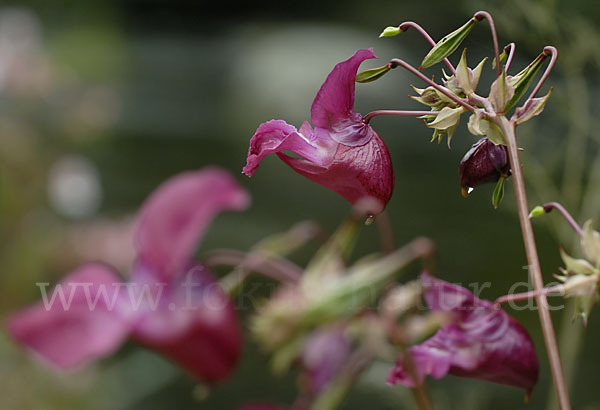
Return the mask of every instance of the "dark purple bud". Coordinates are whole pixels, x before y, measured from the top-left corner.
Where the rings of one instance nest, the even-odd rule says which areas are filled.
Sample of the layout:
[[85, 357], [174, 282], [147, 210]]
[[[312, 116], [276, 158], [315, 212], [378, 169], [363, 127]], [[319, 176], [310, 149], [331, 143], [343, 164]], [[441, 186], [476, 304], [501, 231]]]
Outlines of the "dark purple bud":
[[459, 166], [459, 179], [463, 195], [467, 196], [471, 188], [484, 184], [498, 181], [501, 175], [510, 175], [510, 166], [506, 147], [502, 145], [496, 145], [487, 138], [482, 138], [474, 144], [472, 146], [462, 159]]

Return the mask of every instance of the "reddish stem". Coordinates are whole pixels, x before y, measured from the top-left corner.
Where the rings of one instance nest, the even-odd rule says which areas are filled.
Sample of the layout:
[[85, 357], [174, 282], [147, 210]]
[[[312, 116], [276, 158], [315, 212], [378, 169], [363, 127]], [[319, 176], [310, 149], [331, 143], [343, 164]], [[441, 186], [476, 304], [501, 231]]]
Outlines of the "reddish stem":
[[479, 11], [474, 14], [475, 21], [480, 21], [485, 19], [489, 22], [492, 35], [496, 61], [496, 67], [497, 77], [499, 77], [501, 72], [500, 66], [499, 51], [498, 39], [494, 21], [491, 15], [486, 11]]
[[556, 202], [550, 202], [542, 205], [546, 213], [552, 212], [552, 209], [556, 209], [565, 219], [572, 227], [581, 238], [583, 235], [583, 231], [581, 228], [572, 216], [560, 203]]
[[546, 56], [550, 55], [551, 59], [544, 73], [540, 79], [538, 83], [525, 102], [522, 106], [526, 106], [530, 101], [532, 99], [536, 96], [540, 89], [552, 70], [557, 60], [558, 56], [558, 52], [556, 48], [552, 46], [545, 46], [543, 52]]
[[564, 285], [560, 284], [552, 287], [546, 288], [539, 290], [535, 290], [527, 292], [505, 295], [497, 298], [494, 304], [498, 306], [505, 303], [510, 302], [532, 299], [532, 298], [555, 293], [559, 296], [564, 296]]
[[439, 113], [438, 111], [416, 111], [394, 110], [377, 110], [367, 114], [363, 118], [363, 123], [368, 123], [373, 117], [385, 115], [411, 116], [435, 115]]
[[428, 78], [415, 68], [403, 60], [401, 59], [395, 58], [390, 61], [390, 68], [395, 68], [399, 66], [404, 68], [442, 93], [453, 100], [453, 101], [469, 110], [469, 111], [474, 112], [475, 108], [465, 101], [457, 96], [445, 87], [441, 86]]
[[[427, 32], [426, 30], [422, 28], [419, 24], [411, 21], [401, 23], [399, 27], [400, 31], [405, 31], [409, 28], [413, 28], [419, 32], [430, 44], [432, 47], [436, 45], [436, 43], [433, 39]], [[456, 74], [455, 68], [449, 60], [448, 58], [444, 58], [444, 62], [452, 73], [452, 74]]]
[[508, 55], [507, 60], [505, 64], [505, 70], [507, 73], [509, 69], [512, 62], [515, 50], [516, 47], [514, 42], [509, 43], [506, 47], [505, 45], [504, 51], [508, 51]]

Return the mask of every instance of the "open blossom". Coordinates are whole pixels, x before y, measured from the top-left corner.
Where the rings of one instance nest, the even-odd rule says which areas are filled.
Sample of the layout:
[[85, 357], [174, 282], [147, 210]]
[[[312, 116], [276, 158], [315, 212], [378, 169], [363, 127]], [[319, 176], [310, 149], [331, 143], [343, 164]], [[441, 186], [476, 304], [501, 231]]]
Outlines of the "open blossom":
[[239, 356], [241, 336], [237, 318], [230, 300], [214, 280], [208, 269], [193, 261], [194, 249], [213, 218], [223, 210], [242, 210], [248, 206], [249, 196], [226, 171], [215, 168], [207, 168], [200, 171], [183, 173], [170, 179], [158, 188], [145, 203], [140, 212], [136, 223], [134, 244], [137, 254], [129, 282], [124, 282], [112, 267], [97, 263], [85, 264], [66, 276], [44, 300], [11, 316], [7, 323], [8, 334], [49, 362], [61, 368], [72, 368], [109, 355], [130, 338], [163, 354], [183, 367], [195, 377], [208, 382], [215, 382], [228, 376]]
[[[372, 128], [362, 120], [362, 116], [354, 111], [355, 78], [359, 65], [366, 59], [375, 58], [371, 49], [360, 49], [351, 58], [336, 65], [320, 89], [311, 107], [311, 121], [314, 127], [305, 121], [299, 130], [281, 120], [274, 120], [261, 124], [250, 141], [247, 163], [243, 170], [246, 175], [252, 176], [265, 156], [275, 152], [282, 160], [298, 173], [319, 184], [337, 193], [353, 204], [363, 197], [375, 197], [380, 205], [369, 211], [374, 214], [381, 212], [391, 197], [394, 183], [394, 179], [390, 156], [386, 146]], [[288, 156], [284, 151], [291, 151], [302, 158]]]
[[[422, 383], [426, 375], [439, 379], [448, 374], [465, 377], [477, 378], [525, 389], [530, 394], [537, 381], [538, 375], [538, 361], [532, 341], [526, 330], [513, 318], [490, 302], [479, 299], [466, 289], [435, 278], [425, 272], [421, 276], [425, 299], [430, 308], [434, 311], [451, 313], [455, 315], [455, 321], [439, 329], [435, 335], [421, 344], [408, 349], [414, 363], [417, 382]], [[388, 383], [414, 386], [415, 382], [405, 366], [401, 356], [388, 375]]]

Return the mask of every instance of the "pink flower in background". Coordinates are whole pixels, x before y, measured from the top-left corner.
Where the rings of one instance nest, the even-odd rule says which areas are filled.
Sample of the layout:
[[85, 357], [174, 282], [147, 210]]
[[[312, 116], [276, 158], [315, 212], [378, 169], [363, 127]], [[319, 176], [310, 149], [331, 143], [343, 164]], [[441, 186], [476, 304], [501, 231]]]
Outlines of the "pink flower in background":
[[[260, 125], [251, 140], [246, 165], [242, 170], [246, 175], [252, 176], [265, 156], [275, 152], [282, 160], [298, 173], [319, 184], [337, 193], [353, 204], [363, 197], [375, 197], [381, 205], [369, 211], [374, 215], [382, 211], [389, 200], [393, 191], [394, 179], [390, 155], [383, 141], [370, 126], [362, 121], [362, 116], [354, 111], [355, 77], [359, 66], [365, 59], [376, 58], [371, 49], [360, 49], [351, 58], [336, 65], [320, 89], [311, 107], [311, 119], [314, 130], [308, 122], [304, 122], [299, 130], [281, 120], [273, 120]], [[302, 158], [289, 156], [283, 151], [291, 151]]]
[[216, 382], [228, 376], [239, 356], [241, 340], [240, 328], [231, 302], [205, 267], [193, 262], [194, 249], [212, 220], [223, 210], [244, 210], [249, 204], [249, 196], [226, 171], [215, 168], [207, 168], [201, 171], [184, 173], [167, 180], [147, 200], [139, 213], [135, 229], [135, 245], [137, 256], [129, 282], [124, 282], [114, 269], [106, 265], [95, 263], [83, 265], [68, 275], [42, 301], [11, 316], [7, 323], [7, 330], [15, 339], [49, 362], [61, 368], [72, 368], [109, 355], [116, 351], [126, 339], [131, 338], [163, 354], [183, 367], [195, 377], [208, 382]]
[[[452, 323], [444, 326], [432, 337], [421, 344], [408, 349], [414, 362], [418, 382], [422, 383], [427, 374], [438, 380], [448, 374], [465, 377], [477, 378], [525, 389], [530, 394], [537, 381], [538, 375], [538, 359], [531, 339], [526, 330], [513, 318], [490, 302], [479, 299], [466, 289], [435, 278], [425, 272], [421, 276], [426, 302], [433, 311], [448, 312], [456, 314], [456, 320]], [[388, 374], [388, 383], [414, 386], [414, 381], [404, 365], [402, 356]]]
[[344, 328], [334, 326], [329, 328], [318, 329], [312, 332], [308, 338], [304, 347], [301, 358], [302, 366], [305, 372], [307, 385], [308, 390], [316, 395], [325, 389], [328, 385], [338, 374], [346, 363], [351, 351], [350, 343], [344, 333]]

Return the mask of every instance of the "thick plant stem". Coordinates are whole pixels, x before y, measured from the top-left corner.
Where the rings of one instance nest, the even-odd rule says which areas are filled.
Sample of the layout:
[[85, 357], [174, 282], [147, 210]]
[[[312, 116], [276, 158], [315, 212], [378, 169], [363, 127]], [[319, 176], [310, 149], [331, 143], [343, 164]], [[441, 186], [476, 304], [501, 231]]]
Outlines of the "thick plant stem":
[[540, 292], [536, 297], [539, 316], [556, 393], [561, 410], [570, 410], [571, 407], [560, 358], [554, 329], [550, 314], [546, 296], [542, 292], [544, 284], [532, 227], [528, 214], [529, 214], [525, 185], [520, 162], [515, 130], [515, 125], [504, 116], [499, 116], [493, 119], [503, 132], [507, 146], [513, 178], [519, 217], [529, 268], [529, 272], [535, 293]]

